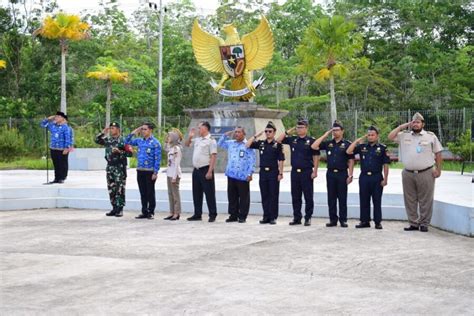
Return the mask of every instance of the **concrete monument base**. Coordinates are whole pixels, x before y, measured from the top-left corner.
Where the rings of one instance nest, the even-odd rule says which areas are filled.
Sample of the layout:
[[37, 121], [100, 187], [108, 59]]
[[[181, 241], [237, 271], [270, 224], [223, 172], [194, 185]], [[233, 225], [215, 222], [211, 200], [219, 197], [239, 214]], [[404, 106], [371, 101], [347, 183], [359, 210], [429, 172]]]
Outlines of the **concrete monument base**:
[[[289, 113], [285, 110], [270, 109], [252, 102], [221, 102], [208, 108], [198, 109], [185, 109], [186, 113], [191, 116], [190, 128], [196, 127], [201, 121], [208, 121], [211, 126], [211, 134], [217, 141], [225, 132], [233, 130], [237, 126], [243, 126], [246, 132], [246, 139], [261, 131], [263, 131], [269, 121], [273, 122], [277, 128], [276, 137], [286, 130], [281, 119]], [[183, 153], [182, 169], [186, 172], [192, 171], [192, 147], [185, 147]], [[227, 156], [225, 151], [218, 149], [218, 157], [215, 172], [224, 172], [227, 161]], [[287, 159], [285, 163], [289, 165], [289, 149], [284, 145], [285, 155]], [[258, 165], [258, 154], [257, 156], [257, 167]], [[185, 138], [189, 137], [186, 133]], [[261, 139], [265, 138], [262, 134]]]

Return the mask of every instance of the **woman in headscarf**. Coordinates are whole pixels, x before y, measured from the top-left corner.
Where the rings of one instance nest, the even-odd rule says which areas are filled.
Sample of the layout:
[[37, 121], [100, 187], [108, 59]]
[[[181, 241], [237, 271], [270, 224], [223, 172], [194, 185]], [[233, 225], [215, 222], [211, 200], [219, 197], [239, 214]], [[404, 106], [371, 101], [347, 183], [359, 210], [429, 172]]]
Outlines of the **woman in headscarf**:
[[179, 188], [179, 184], [181, 176], [181, 167], [180, 165], [182, 157], [182, 148], [181, 143], [183, 136], [181, 132], [177, 129], [173, 128], [167, 135], [165, 149], [168, 153], [167, 183], [170, 211], [170, 215], [163, 219], [168, 220], [179, 220], [181, 211], [181, 204]]

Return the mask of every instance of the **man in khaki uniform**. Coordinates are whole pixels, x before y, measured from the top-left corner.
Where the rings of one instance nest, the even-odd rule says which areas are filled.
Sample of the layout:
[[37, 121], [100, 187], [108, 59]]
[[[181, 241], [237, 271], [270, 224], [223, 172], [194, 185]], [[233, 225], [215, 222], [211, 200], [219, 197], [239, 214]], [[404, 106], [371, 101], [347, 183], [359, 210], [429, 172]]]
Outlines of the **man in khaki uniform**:
[[[404, 165], [404, 169], [402, 173], [402, 180], [405, 206], [410, 226], [403, 230], [407, 231], [419, 230], [426, 233], [432, 216], [435, 180], [441, 175], [442, 158], [441, 156], [442, 146], [435, 134], [424, 130], [424, 117], [419, 113], [415, 113], [411, 122], [403, 124], [394, 129], [388, 136], [389, 139], [399, 144], [399, 160]], [[401, 131], [407, 127], [412, 130]]]

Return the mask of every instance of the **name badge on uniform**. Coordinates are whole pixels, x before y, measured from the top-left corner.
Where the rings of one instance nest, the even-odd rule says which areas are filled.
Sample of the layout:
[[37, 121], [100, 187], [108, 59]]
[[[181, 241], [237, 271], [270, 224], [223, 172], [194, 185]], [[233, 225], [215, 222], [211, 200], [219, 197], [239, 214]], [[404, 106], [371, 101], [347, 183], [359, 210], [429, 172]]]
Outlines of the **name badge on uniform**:
[[364, 160], [365, 159], [365, 155], [362, 155], [362, 159]]
[[422, 151], [422, 149], [420, 145], [417, 145], [416, 147], [416, 151], [417, 153], [421, 153]]
[[292, 149], [293, 153], [295, 149], [294, 148], [293, 146]]
[[60, 134], [56, 133], [54, 134], [55, 138], [58, 138], [60, 136], [58, 135]]
[[331, 151], [328, 151], [327, 154], [330, 155], [331, 155]]
[[239, 157], [242, 157], [240, 158], [244, 157], [244, 150], [240, 150], [239, 155]]
[[343, 148], [345, 148], [345, 143], [341, 143], [340, 147]]
[[151, 153], [151, 149], [149, 148], [147, 148], [146, 152], [149, 153]]
[[263, 150], [264, 149], [260, 150], [260, 154], [263, 155]]

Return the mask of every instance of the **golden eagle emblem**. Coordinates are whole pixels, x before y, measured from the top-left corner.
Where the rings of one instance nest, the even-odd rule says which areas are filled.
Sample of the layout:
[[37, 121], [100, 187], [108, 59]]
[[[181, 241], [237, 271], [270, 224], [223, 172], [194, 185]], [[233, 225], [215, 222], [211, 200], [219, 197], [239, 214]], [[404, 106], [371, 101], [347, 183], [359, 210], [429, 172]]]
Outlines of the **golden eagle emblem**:
[[[256, 89], [265, 79], [262, 77], [254, 82], [252, 82], [252, 71], [264, 68], [270, 61], [273, 55], [274, 45], [273, 37], [268, 20], [263, 15], [257, 28], [251, 33], [244, 35], [241, 40], [235, 27], [231, 24], [225, 25], [223, 29], [226, 36], [225, 41], [221, 38], [205, 32], [200, 26], [197, 20], [194, 21], [192, 32], [192, 43], [193, 49], [197, 62], [208, 71], [222, 73], [222, 78], [218, 84], [213, 81], [210, 82], [215, 91], [223, 95], [235, 97], [242, 100], [248, 100], [253, 97]], [[231, 79], [231, 90], [225, 90], [224, 86], [228, 79]]]

